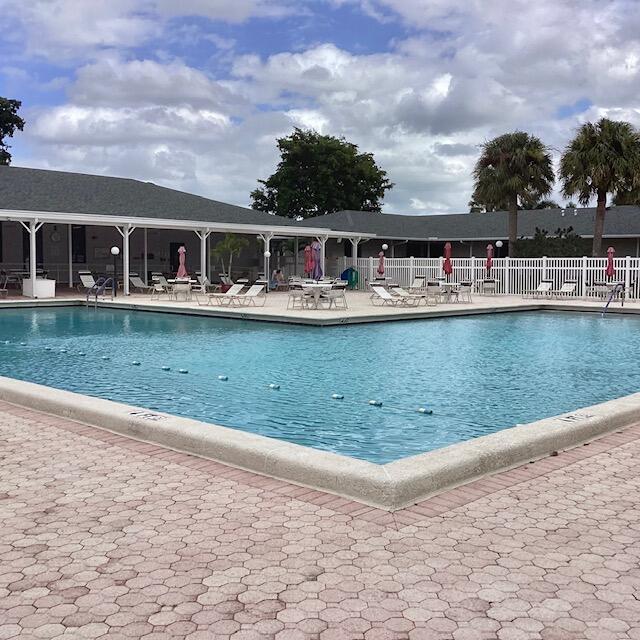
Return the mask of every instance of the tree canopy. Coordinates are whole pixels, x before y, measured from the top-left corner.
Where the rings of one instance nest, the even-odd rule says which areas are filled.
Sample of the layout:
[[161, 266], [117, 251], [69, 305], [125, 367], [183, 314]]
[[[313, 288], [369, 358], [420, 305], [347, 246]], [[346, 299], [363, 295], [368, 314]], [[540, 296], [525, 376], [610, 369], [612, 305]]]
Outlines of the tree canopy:
[[579, 128], [576, 135], [563, 153], [560, 164], [560, 176], [563, 182], [563, 192], [565, 196], [576, 196], [581, 204], [586, 206], [594, 195], [597, 201], [592, 250], [592, 256], [601, 255], [606, 207], [607, 194], [624, 195], [640, 187], [640, 134], [630, 123], [602, 118], [596, 123], [587, 122]]
[[509, 255], [514, 256], [517, 250], [517, 217], [519, 208], [527, 208], [528, 203], [536, 203], [551, 192], [554, 181], [554, 176], [550, 151], [539, 138], [522, 131], [517, 131], [499, 136], [483, 144], [481, 153], [473, 172], [475, 186], [472, 201], [483, 205], [486, 211], [509, 210]]
[[22, 131], [25, 123], [23, 119], [17, 114], [21, 106], [21, 101], [0, 97], [0, 165], [9, 165], [12, 157], [9, 151], [10, 147], [4, 138], [12, 138], [16, 130]]
[[378, 167], [372, 153], [360, 153], [357, 146], [343, 139], [320, 134], [314, 131], [296, 128], [292, 134], [276, 140], [281, 158], [276, 170], [267, 180], [259, 180], [260, 187], [251, 193], [252, 205], [255, 209], [290, 218], [309, 218], [347, 209], [380, 212], [384, 193], [394, 185], [387, 179], [387, 173]]

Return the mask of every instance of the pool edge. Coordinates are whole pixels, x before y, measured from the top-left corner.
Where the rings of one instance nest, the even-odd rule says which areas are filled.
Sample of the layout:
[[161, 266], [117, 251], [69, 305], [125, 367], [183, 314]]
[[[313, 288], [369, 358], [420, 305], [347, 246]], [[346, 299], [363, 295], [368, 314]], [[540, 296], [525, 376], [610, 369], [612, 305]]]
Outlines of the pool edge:
[[640, 419], [640, 393], [634, 394], [531, 423], [506, 429], [444, 448], [380, 465], [251, 433], [54, 388], [0, 376], [0, 400], [76, 421], [134, 438], [217, 461], [252, 472], [335, 494], [390, 511], [394, 511], [493, 473], [506, 470], [591, 441], [612, 431], [629, 426]]

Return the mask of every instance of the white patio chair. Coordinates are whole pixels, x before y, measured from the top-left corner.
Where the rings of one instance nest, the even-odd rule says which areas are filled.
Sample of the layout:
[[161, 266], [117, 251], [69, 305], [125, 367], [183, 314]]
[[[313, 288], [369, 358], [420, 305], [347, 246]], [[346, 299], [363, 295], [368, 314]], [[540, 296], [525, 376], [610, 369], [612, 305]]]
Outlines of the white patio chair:
[[0, 272], [0, 298], [4, 297], [4, 298], [8, 297], [8, 287], [7, 289], [8, 276], [4, 270]]
[[[406, 298], [415, 298], [418, 304], [422, 301], [424, 301], [426, 306], [436, 306], [437, 304], [437, 298], [430, 293], [426, 292], [407, 292], [404, 288], [400, 287], [394, 287], [391, 291], [398, 296]], [[430, 305], [430, 301], [433, 303]]]
[[149, 293], [153, 292], [154, 288], [152, 285], [146, 285], [139, 276], [130, 276], [129, 281], [130, 279], [130, 284], [132, 288], [140, 293]]
[[230, 304], [237, 304], [243, 306], [250, 306], [248, 305], [258, 306], [258, 301], [262, 301], [259, 306], [264, 306], [266, 300], [266, 296], [264, 293], [265, 287], [261, 284], [253, 284], [246, 292], [230, 296], [231, 297]]
[[307, 303], [313, 298], [313, 294], [311, 292], [295, 288], [297, 289], [290, 289], [288, 296], [287, 309], [294, 309], [298, 308], [303, 309], [307, 308]]
[[382, 287], [374, 285], [371, 286], [372, 294], [372, 304], [384, 306], [386, 305], [395, 306], [403, 305], [404, 306], [411, 306], [416, 305], [419, 301], [418, 297], [412, 296], [407, 296], [393, 295], [388, 291]]
[[485, 295], [491, 296], [496, 295], [497, 291], [496, 290], [496, 279], [483, 279], [480, 284], [480, 294]]
[[577, 287], [577, 281], [573, 280], [564, 281], [560, 289], [550, 291], [551, 296], [559, 299], [576, 295]]
[[82, 292], [83, 290], [87, 291], [91, 289], [95, 286], [96, 282], [94, 277], [91, 272], [87, 271], [79, 271], [78, 275], [80, 282], [77, 287], [78, 291]]
[[462, 281], [458, 289], [458, 299], [460, 302], [464, 302], [466, 297], [466, 302], [472, 303], [472, 297], [473, 283], [470, 281]]
[[200, 296], [196, 294], [198, 304], [202, 306], [201, 297], [205, 299], [205, 304], [210, 304], [214, 303], [222, 305], [225, 304], [231, 304], [235, 296], [239, 294], [244, 287], [244, 284], [233, 284], [226, 292], [222, 293], [215, 292], [206, 294], [205, 296]]
[[344, 309], [348, 309], [348, 306], [346, 296], [346, 287], [340, 288], [333, 288], [330, 290], [321, 294], [320, 299], [322, 300], [324, 299], [328, 301], [328, 306], [329, 310], [333, 305], [337, 309], [339, 308]]
[[551, 280], [542, 280], [538, 285], [538, 287], [534, 290], [525, 291], [523, 294], [523, 298], [545, 298], [550, 296], [553, 283]]

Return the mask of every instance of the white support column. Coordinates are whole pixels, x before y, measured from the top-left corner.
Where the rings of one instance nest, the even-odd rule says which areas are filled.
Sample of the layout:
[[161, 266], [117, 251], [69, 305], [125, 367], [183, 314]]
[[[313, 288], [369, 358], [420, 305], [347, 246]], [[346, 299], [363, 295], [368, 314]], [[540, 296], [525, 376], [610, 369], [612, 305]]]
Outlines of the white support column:
[[205, 229], [199, 231], [195, 231], [196, 235], [200, 238], [200, 265], [201, 277], [203, 280], [208, 277], [208, 269], [207, 246], [207, 240], [211, 232]]
[[351, 254], [352, 259], [353, 267], [357, 269], [358, 251], [358, 246], [361, 240], [361, 237], [356, 237], [354, 238], [350, 238], [351, 243], [352, 247], [352, 256]]
[[145, 285], [148, 285], [148, 230], [145, 226], [144, 230], [144, 234], [143, 251], [144, 251], [143, 258], [143, 266], [144, 274], [143, 278]]
[[[137, 227], [126, 224], [121, 228], [116, 226], [117, 231], [119, 232], [123, 239], [123, 248], [122, 252], [123, 266], [123, 273], [122, 277], [123, 281], [123, 293], [125, 296], [130, 295], [130, 285], [129, 281], [130, 267], [130, 236]], [[114, 272], [114, 279], [116, 274]]]
[[[258, 238], [262, 240], [264, 244], [263, 249], [263, 259], [264, 278], [268, 283], [270, 279], [269, 269], [270, 259], [270, 242], [274, 235], [273, 232], [266, 232], [266, 233], [258, 235]], [[268, 290], [268, 284], [267, 286], [267, 292]]]
[[74, 284], [73, 279], [73, 245], [72, 226], [70, 223], [68, 226], [68, 259], [69, 281], [69, 287], [73, 288]]
[[294, 263], [294, 274], [292, 274], [298, 276], [299, 264], [299, 238], [297, 235], [294, 240], [294, 254], [295, 258]]
[[587, 268], [588, 260], [586, 256], [582, 256], [582, 275], [581, 279], [582, 289], [581, 294], [583, 298], [587, 298]]
[[36, 289], [37, 260], [36, 251], [37, 250], [36, 235], [39, 228], [36, 221], [32, 221], [29, 223], [30, 243], [30, 276], [32, 283], [34, 293]]
[[472, 283], [472, 288], [475, 289], [475, 282], [476, 276], [475, 278], [476, 270], [476, 260], [475, 256], [472, 255], [470, 261], [471, 259], [470, 270], [470, 280]]
[[326, 277], [326, 243], [328, 239], [328, 236], [319, 236], [315, 239], [317, 239], [321, 246], [321, 265], [322, 275]]
[[547, 279], [548, 265], [548, 260], [547, 256], [543, 256], [542, 259], [542, 280], [546, 280]]
[[412, 285], [415, 279], [415, 258], [414, 256], [410, 256], [410, 263], [409, 267], [410, 271], [410, 282]]

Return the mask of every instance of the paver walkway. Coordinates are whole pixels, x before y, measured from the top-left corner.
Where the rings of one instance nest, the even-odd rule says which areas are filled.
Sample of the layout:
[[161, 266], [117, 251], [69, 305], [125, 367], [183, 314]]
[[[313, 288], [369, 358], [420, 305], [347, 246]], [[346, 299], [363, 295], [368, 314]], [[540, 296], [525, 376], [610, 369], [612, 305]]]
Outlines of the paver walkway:
[[0, 638], [74, 638], [305, 639], [541, 639], [640, 639], [640, 427], [634, 427], [585, 447], [484, 481], [392, 515], [338, 498], [264, 478], [0, 402]]

